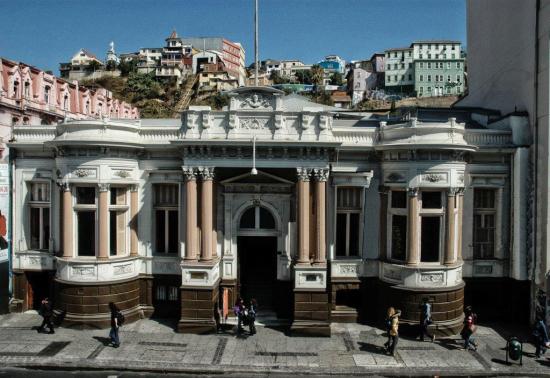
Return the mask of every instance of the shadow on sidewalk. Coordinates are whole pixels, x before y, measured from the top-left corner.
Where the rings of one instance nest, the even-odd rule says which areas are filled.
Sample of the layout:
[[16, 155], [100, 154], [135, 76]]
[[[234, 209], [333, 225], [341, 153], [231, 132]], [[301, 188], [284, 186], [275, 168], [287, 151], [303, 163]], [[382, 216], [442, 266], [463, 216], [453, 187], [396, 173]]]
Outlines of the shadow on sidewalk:
[[462, 340], [448, 339], [439, 339], [434, 342], [448, 350], [458, 350], [463, 349], [463, 342]]
[[384, 355], [386, 355], [386, 351], [383, 347], [368, 343], [360, 341], [356, 343], [359, 345], [359, 350], [367, 352], [379, 354]]
[[111, 342], [110, 338], [105, 337], [93, 336], [93, 338], [101, 343], [105, 346], [108, 346], [112, 343]]

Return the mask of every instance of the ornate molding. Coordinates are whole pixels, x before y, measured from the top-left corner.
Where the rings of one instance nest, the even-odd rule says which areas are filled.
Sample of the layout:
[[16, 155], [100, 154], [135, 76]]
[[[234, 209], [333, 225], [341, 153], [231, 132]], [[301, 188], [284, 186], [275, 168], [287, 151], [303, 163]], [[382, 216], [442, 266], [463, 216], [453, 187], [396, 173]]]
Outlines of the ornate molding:
[[203, 181], [210, 181], [214, 179], [214, 167], [199, 167], [198, 170], [200, 174]]
[[423, 282], [439, 283], [443, 283], [444, 281], [444, 273], [422, 273], [420, 277], [420, 281]]
[[423, 175], [423, 180], [426, 181], [433, 183], [439, 182], [441, 181], [445, 181], [445, 178], [440, 174], [432, 173], [427, 174]]
[[313, 176], [315, 180], [321, 182], [325, 182], [328, 180], [329, 174], [329, 169], [323, 168], [314, 168], [313, 171]]
[[99, 192], [108, 192], [110, 188], [110, 184], [108, 183], [100, 183], [98, 184]]
[[414, 197], [418, 196], [419, 190], [419, 188], [417, 187], [410, 187], [406, 189], [408, 190], [407, 191], [409, 196]]
[[114, 175], [119, 177], [122, 178], [127, 178], [131, 176], [131, 173], [129, 171], [125, 170], [118, 170], [113, 173]]
[[139, 187], [136, 183], [135, 185], [131, 185], [130, 188], [130, 192], [138, 192]]
[[90, 174], [89, 170], [83, 169], [78, 169], [73, 172], [76, 176], [81, 178], [89, 176]]
[[399, 173], [395, 172], [392, 172], [386, 176], [386, 182], [403, 182], [405, 178], [404, 177], [404, 176]]
[[58, 182], [58, 186], [60, 187], [63, 192], [70, 192], [71, 190], [71, 184], [68, 182], [64, 181], [62, 182]]
[[310, 181], [310, 177], [311, 169], [299, 167], [295, 169], [297, 169], [297, 177], [299, 181], [302, 181], [306, 182]]
[[245, 119], [240, 119], [240, 123], [239, 121], [240, 126], [239, 127], [243, 129], [256, 130], [267, 127], [267, 123], [268, 125], [269, 119], [257, 118], [243, 118]]
[[262, 109], [271, 109], [272, 107], [269, 100], [262, 95], [257, 93], [253, 93], [252, 95], [245, 97], [241, 100], [240, 109], [249, 109], [253, 110]]
[[197, 168], [184, 166], [182, 168], [185, 178], [186, 181], [196, 180], [197, 173], [196, 169]]

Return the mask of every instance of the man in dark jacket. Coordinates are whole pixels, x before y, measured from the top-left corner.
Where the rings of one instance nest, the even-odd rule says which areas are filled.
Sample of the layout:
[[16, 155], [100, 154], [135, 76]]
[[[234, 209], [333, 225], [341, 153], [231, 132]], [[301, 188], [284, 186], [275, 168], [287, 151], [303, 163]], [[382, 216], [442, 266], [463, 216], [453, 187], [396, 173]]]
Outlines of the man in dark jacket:
[[52, 322], [53, 311], [51, 302], [50, 301], [47, 297], [42, 300], [41, 304], [40, 313], [43, 318], [43, 321], [41, 325], [38, 330], [38, 332], [44, 332], [46, 325], [49, 329], [49, 334], [51, 334], [55, 333], [54, 328]]

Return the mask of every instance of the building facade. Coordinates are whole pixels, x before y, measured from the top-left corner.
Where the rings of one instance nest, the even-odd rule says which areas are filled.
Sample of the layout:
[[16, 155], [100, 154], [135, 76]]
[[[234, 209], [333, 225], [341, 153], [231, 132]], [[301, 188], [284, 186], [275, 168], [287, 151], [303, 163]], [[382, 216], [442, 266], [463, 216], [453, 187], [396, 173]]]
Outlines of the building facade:
[[435, 40], [431, 41], [415, 41], [407, 48], [390, 49], [385, 51], [385, 86], [387, 91], [395, 93], [414, 94], [419, 97], [427, 97], [449, 95], [461, 95], [465, 90], [465, 61], [461, 51], [461, 43], [457, 41]]
[[[15, 152], [13, 172], [14, 227], [13, 234], [14, 301], [22, 310], [34, 306], [36, 297], [49, 289], [66, 324], [78, 326], [107, 326], [110, 322], [108, 302], [116, 302], [130, 320], [153, 314], [177, 318], [181, 332], [206, 332], [216, 330], [213, 312], [218, 306], [226, 315], [238, 296], [257, 299], [263, 311], [271, 310], [289, 322], [291, 331], [297, 334], [329, 335], [331, 321], [381, 321], [388, 305], [402, 309], [401, 324], [418, 324], [419, 304], [425, 296], [433, 303], [433, 318], [439, 332], [455, 332], [461, 327], [466, 280], [509, 280], [505, 306], [513, 313], [521, 301], [521, 278], [512, 272], [525, 272], [524, 228], [515, 220], [526, 194], [524, 136], [514, 125], [525, 120], [521, 117], [493, 117], [483, 126], [468, 112], [426, 111], [413, 118], [381, 121], [372, 117], [335, 117], [330, 109], [266, 87], [243, 87], [231, 92], [228, 110], [212, 111], [207, 107], [191, 107], [178, 119], [121, 121], [101, 120], [71, 121], [55, 126], [15, 126], [11, 147]], [[490, 303], [495, 302], [498, 295], [481, 289]]]
[[[550, 322], [550, 303], [548, 294], [550, 288], [550, 202], [547, 195], [549, 188], [549, 156], [550, 120], [549, 116], [550, 102], [550, 89], [549, 85], [550, 69], [550, 0], [530, 0], [519, 3], [512, 0], [505, 0], [496, 4], [488, 0], [467, 1], [468, 67], [468, 94], [456, 106], [466, 108], [480, 108], [495, 109], [504, 114], [524, 113], [528, 115], [528, 123], [520, 126], [531, 130], [534, 139], [529, 162], [529, 166], [532, 173], [529, 177], [530, 193], [529, 199], [524, 205], [529, 216], [524, 225], [528, 232], [528, 247], [529, 265], [526, 274], [531, 283], [530, 306], [532, 320], [536, 314], [546, 315], [547, 323]], [[501, 20], [511, 20], [505, 24]]]

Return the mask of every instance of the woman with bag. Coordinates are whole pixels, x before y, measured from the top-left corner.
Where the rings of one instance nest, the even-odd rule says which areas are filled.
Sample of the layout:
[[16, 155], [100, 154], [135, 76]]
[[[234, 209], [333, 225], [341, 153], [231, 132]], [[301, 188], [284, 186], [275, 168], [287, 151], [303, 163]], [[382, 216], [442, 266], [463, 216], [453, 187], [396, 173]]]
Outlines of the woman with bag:
[[243, 298], [239, 297], [236, 302], [235, 306], [234, 307], [234, 312], [237, 317], [238, 321], [237, 333], [239, 334], [243, 332], [243, 326], [242, 328], [244, 318], [245, 316], [245, 308]]
[[473, 335], [475, 333], [476, 329], [477, 316], [472, 310], [471, 306], [467, 306], [464, 312], [465, 316], [464, 317], [464, 325], [462, 330], [461, 335], [464, 341], [464, 349], [466, 350], [471, 349], [475, 351], [477, 350], [477, 345], [474, 340]]

